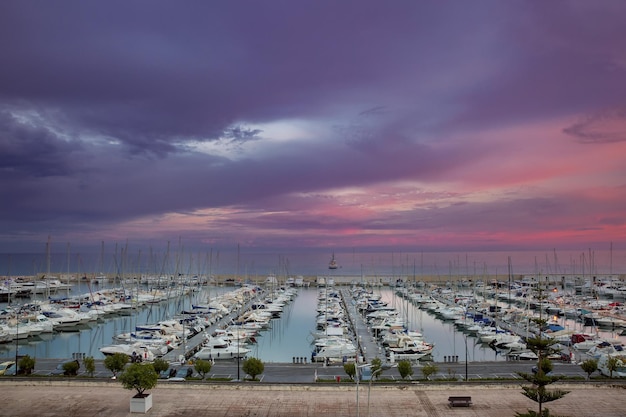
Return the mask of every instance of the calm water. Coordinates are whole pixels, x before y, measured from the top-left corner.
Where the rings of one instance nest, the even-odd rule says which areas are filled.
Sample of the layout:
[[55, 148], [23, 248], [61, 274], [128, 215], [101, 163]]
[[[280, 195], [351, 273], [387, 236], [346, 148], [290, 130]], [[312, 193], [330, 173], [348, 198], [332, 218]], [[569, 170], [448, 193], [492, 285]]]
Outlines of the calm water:
[[[40, 275], [50, 271], [54, 274], [70, 271], [80, 275], [107, 274], [136, 274], [141, 273], [173, 275], [178, 272], [197, 274], [236, 274], [247, 277], [264, 279], [268, 274], [314, 276], [328, 274], [328, 264], [333, 250], [284, 253], [264, 252], [244, 247], [227, 250], [177, 254], [163, 250], [129, 247], [123, 257], [115, 247], [107, 246], [103, 252], [66, 252], [66, 244], [52, 244], [49, 258], [43, 244], [41, 253], [0, 254], [0, 276]], [[449, 276], [481, 276], [485, 274], [495, 274], [508, 275], [510, 259], [512, 274], [611, 274], [626, 273], [626, 249], [617, 247], [611, 249], [608, 243], [603, 247], [584, 249], [579, 251], [546, 249], [533, 251], [447, 252], [376, 252], [340, 251], [335, 253], [339, 267], [337, 274], [355, 276], [401, 276], [408, 277], [423, 275], [441, 276], [443, 281]]]
[[[199, 293], [168, 303], [162, 303], [140, 310], [134, 316], [116, 316], [108, 318], [102, 323], [85, 325], [77, 331], [44, 335], [19, 342], [19, 353], [31, 355], [36, 358], [69, 358], [77, 351], [100, 359], [104, 356], [98, 351], [100, 347], [113, 343], [112, 339], [115, 334], [130, 331], [137, 324], [151, 323], [171, 318], [178, 312], [191, 303], [201, 302], [208, 297], [232, 290], [232, 287], [210, 287]], [[294, 356], [310, 358], [311, 351], [310, 340], [310, 332], [315, 329], [315, 322], [318, 288], [301, 288], [296, 298], [285, 309], [281, 317], [272, 321], [271, 328], [261, 333], [251, 353], [265, 362], [292, 362]], [[421, 331], [427, 341], [435, 344], [433, 355], [434, 360], [442, 362], [444, 356], [457, 355], [461, 361], [465, 358], [466, 341], [469, 361], [488, 361], [505, 359], [490, 348], [478, 343], [473, 338], [456, 331], [452, 323], [443, 322], [395, 295], [392, 289], [383, 287], [377, 290], [388, 303], [398, 309], [407, 313], [410, 328]], [[0, 345], [0, 357], [14, 357], [16, 345], [12, 343]], [[77, 287], [72, 293], [85, 293], [85, 287]]]

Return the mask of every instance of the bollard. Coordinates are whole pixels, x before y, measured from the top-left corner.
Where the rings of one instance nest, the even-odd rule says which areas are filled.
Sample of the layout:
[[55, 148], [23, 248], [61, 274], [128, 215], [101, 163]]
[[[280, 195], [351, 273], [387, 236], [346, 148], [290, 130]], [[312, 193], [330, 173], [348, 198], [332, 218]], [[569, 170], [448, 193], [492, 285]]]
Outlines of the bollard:
[[294, 357], [292, 357], [292, 363], [296, 363], [296, 358]]

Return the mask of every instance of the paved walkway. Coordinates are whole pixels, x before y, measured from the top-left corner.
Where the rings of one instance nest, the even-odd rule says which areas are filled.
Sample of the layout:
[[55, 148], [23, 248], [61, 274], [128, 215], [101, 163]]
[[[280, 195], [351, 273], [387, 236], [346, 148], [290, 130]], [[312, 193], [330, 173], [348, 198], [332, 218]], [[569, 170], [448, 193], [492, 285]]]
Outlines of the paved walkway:
[[[355, 386], [313, 385], [260, 384], [256, 383], [194, 384], [160, 383], [152, 392], [154, 405], [147, 416], [176, 416], [239, 417], [243, 416], [290, 417], [308, 416], [435, 417], [453, 416], [512, 417], [518, 412], [524, 412], [529, 408], [536, 410], [536, 404], [524, 397], [518, 385], [480, 386], [439, 385], [435, 386], [418, 385], [372, 386], [368, 405], [368, 387], [361, 384], [359, 394], [359, 414], [356, 409], [357, 396]], [[80, 417], [113, 416], [138, 416], [129, 412], [129, 403], [132, 392], [121, 388], [118, 382], [40, 381], [0, 381], [0, 416]], [[624, 390], [618, 387], [586, 384], [559, 387], [571, 391], [566, 397], [547, 405], [553, 414], [572, 417], [621, 417], [626, 415], [623, 399]], [[474, 405], [468, 408], [450, 408], [447, 401], [448, 395], [470, 395]]]

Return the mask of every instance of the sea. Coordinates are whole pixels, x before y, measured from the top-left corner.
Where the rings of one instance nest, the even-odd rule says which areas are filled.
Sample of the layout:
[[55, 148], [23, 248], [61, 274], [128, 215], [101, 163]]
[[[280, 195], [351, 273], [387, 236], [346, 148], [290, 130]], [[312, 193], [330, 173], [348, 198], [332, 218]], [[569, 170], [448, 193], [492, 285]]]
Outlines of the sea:
[[0, 253], [0, 276], [38, 276], [68, 272], [85, 275], [102, 274], [130, 275], [135, 274], [178, 274], [219, 275], [229, 274], [253, 278], [262, 278], [268, 275], [323, 276], [328, 274], [328, 263], [334, 254], [339, 267], [334, 273], [352, 276], [437, 276], [443, 279], [452, 276], [480, 277], [487, 275], [531, 275], [535, 274], [592, 275], [626, 274], [626, 249], [607, 244], [606, 247], [562, 251], [550, 249], [532, 251], [412, 252], [393, 251], [385, 252], [342, 251], [274, 252], [241, 247], [219, 250], [212, 249], [201, 251], [182, 250], [175, 252], [169, 249], [158, 250], [142, 248], [104, 248], [100, 251], [80, 252], [72, 250], [69, 245], [44, 249], [38, 253]]
[[[0, 271], [7, 271], [3, 278], [7, 281], [18, 276], [62, 275], [91, 276], [103, 273], [121, 276], [150, 273], [159, 274], [237, 275], [257, 282], [263, 282], [267, 276], [329, 276], [328, 263], [333, 253], [293, 254], [256, 253], [239, 250], [234, 253], [211, 252], [184, 257], [165, 254], [138, 255], [134, 256], [59, 253], [47, 254], [0, 254]], [[399, 277], [419, 279], [419, 275], [441, 276], [442, 283], [454, 276], [475, 277], [479, 278], [487, 275], [526, 274], [580, 274], [584, 276], [595, 274], [617, 274], [626, 271], [626, 251], [593, 251], [557, 253], [552, 250], [543, 254], [493, 252], [451, 253], [378, 253], [338, 252], [334, 254], [340, 267], [331, 274], [358, 277]], [[74, 331], [43, 335], [26, 340], [0, 345], [0, 357], [15, 357], [16, 352], [38, 358], [71, 358], [76, 353], [101, 359], [100, 347], [112, 344], [114, 335], [132, 330], [136, 324], [154, 323], [174, 317], [185, 307], [228, 291], [232, 291], [234, 287], [210, 285], [187, 297], [147, 307], [130, 316], [117, 316], [108, 318], [102, 323], [88, 324]], [[251, 355], [265, 362], [290, 363], [294, 357], [311, 357], [312, 335], [316, 325], [318, 287], [300, 288], [298, 295], [286, 308], [281, 317], [273, 320], [270, 329], [262, 332], [253, 346]], [[452, 323], [443, 321], [429, 313], [421, 310], [396, 295], [393, 288], [382, 286], [373, 288], [390, 304], [406, 311], [409, 328], [422, 332], [425, 340], [436, 345], [432, 355], [434, 361], [443, 361], [445, 357], [454, 356], [471, 361], [494, 361], [507, 360], [500, 353], [457, 330]], [[81, 280], [74, 282], [69, 294], [84, 294], [99, 290]], [[569, 321], [563, 324], [569, 329], [580, 325]], [[0, 309], [8, 307], [0, 303]]]

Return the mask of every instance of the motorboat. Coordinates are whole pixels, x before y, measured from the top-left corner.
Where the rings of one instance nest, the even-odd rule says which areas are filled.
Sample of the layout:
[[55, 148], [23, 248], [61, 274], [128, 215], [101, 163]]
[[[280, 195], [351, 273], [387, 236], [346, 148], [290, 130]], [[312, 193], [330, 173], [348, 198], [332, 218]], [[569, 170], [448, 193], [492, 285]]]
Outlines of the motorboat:
[[243, 358], [252, 351], [244, 345], [227, 341], [223, 338], [210, 336], [204, 343], [202, 347], [194, 356], [196, 359], [209, 360], [218, 360], [238, 358]]
[[107, 356], [113, 355], [117, 353], [121, 353], [131, 357], [135, 356], [132, 354], [134, 353], [136, 357], [140, 357], [144, 361], [152, 361], [156, 358], [154, 354], [146, 344], [134, 343], [136, 344], [115, 344], [103, 347], [99, 349], [101, 353]]
[[73, 313], [71, 310], [64, 309], [58, 310], [51, 310], [42, 310], [42, 314], [50, 320], [53, 324], [55, 330], [72, 330], [76, 328], [81, 322], [81, 318], [76, 314], [70, 314]]
[[315, 342], [314, 349], [312, 353], [312, 361], [327, 361], [331, 362], [338, 361], [344, 361], [344, 359], [349, 357], [354, 358], [357, 353], [357, 349], [353, 342], [348, 339], [340, 337], [334, 337], [330, 337], [320, 338]]

